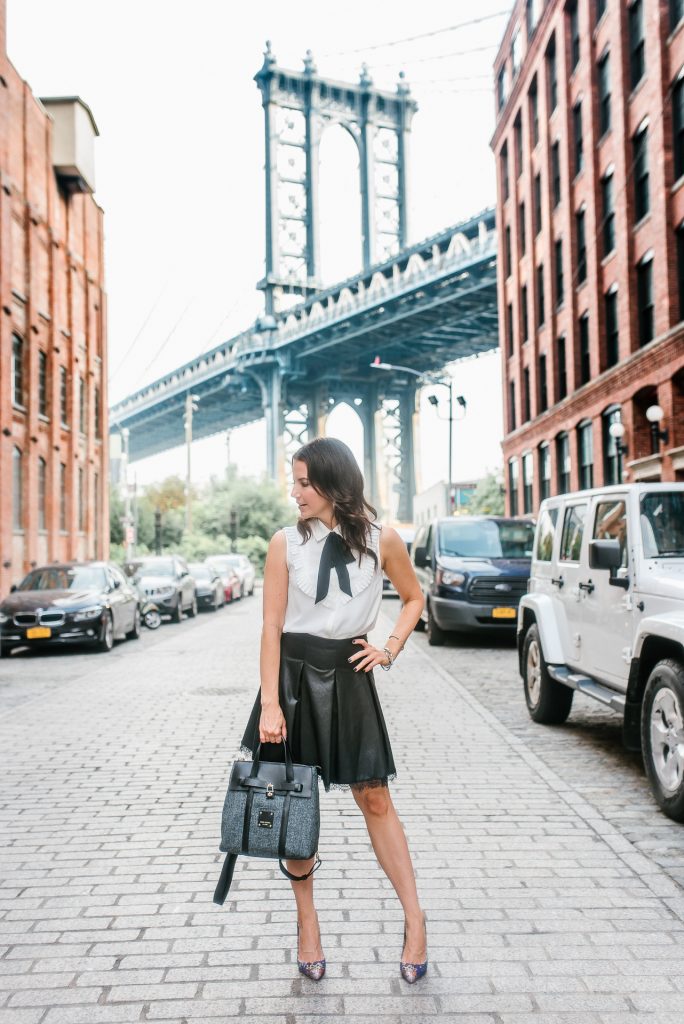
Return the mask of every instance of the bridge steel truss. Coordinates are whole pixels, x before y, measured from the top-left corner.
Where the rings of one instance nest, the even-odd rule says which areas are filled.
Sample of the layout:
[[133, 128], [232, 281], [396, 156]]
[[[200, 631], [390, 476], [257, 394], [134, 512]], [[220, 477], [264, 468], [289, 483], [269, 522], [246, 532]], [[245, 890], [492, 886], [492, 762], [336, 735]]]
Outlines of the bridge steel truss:
[[193, 422], [195, 440], [266, 417], [267, 464], [270, 477], [284, 481], [286, 460], [304, 440], [325, 433], [325, 419], [334, 406], [344, 401], [357, 410], [364, 427], [364, 470], [369, 497], [384, 513], [393, 512], [398, 519], [411, 520], [415, 483], [416, 377], [371, 369], [370, 364], [377, 355], [384, 362], [407, 366], [423, 373], [438, 373], [448, 362], [498, 346], [496, 291], [496, 238], [493, 209], [488, 209], [331, 288], [318, 291], [284, 313], [258, 321], [253, 327], [124, 399], [110, 410], [110, 431], [129, 427], [129, 458], [136, 460], [184, 443], [183, 408], [188, 392], [200, 396]]

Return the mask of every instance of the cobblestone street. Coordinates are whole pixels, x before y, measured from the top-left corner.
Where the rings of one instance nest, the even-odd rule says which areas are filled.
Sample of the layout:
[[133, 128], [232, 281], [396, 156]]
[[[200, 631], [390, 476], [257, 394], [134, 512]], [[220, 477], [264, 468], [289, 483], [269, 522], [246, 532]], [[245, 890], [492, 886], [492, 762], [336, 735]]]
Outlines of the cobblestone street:
[[[229, 768], [258, 686], [259, 591], [256, 597], [116, 647], [111, 654], [22, 655], [0, 661], [2, 866], [0, 876], [0, 1024], [195, 1024], [242, 1016], [255, 1024], [314, 1024], [344, 1017], [347, 1024], [437, 1020], [462, 1024], [681, 1023], [684, 993], [684, 828], [667, 821], [654, 804], [638, 760], [619, 746], [618, 718], [579, 701], [565, 727], [536, 727], [526, 715], [513, 647], [455, 643], [435, 650], [417, 633], [391, 672], [376, 674], [399, 774], [391, 790], [408, 835], [427, 918], [430, 966], [426, 977], [410, 989], [398, 976], [403, 920], [399, 903], [375, 861], [360, 813], [349, 793], [322, 793], [321, 864], [315, 885], [328, 971], [317, 986], [297, 974], [294, 899], [275, 862], [238, 860], [231, 897], [222, 908], [211, 903], [223, 856], [218, 851], [220, 816]], [[382, 618], [375, 639], [385, 641], [392, 619]], [[383, 614], [396, 615], [399, 603], [386, 599]]]

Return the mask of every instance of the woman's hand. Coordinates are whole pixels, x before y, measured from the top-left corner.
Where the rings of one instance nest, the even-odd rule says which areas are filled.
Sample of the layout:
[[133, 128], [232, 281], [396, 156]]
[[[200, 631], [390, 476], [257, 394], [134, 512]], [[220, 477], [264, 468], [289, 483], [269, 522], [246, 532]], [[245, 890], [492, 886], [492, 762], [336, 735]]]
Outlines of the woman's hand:
[[373, 646], [363, 639], [359, 638], [352, 641], [353, 644], [362, 645], [363, 649], [353, 655], [348, 659], [351, 664], [358, 661], [358, 665], [353, 666], [356, 672], [362, 669], [366, 672], [371, 671], [373, 668], [382, 664], [387, 665], [389, 660], [386, 651]]
[[262, 705], [262, 708], [259, 725], [259, 738], [261, 743], [268, 742], [277, 743], [287, 738], [287, 732], [284, 715], [279, 705]]

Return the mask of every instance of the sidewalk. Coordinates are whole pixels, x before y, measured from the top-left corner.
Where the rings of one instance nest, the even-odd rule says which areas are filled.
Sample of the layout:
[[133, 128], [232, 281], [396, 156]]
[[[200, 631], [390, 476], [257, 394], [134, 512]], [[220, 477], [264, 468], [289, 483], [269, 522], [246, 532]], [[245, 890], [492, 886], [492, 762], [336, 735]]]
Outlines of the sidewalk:
[[[177, 627], [152, 651], [134, 648], [115, 663], [92, 656], [93, 675], [1, 715], [0, 1024], [133, 1024], [142, 1021], [195, 1024], [240, 1016], [255, 1024], [311, 1024], [345, 1018], [346, 1024], [384, 1024], [435, 1017], [442, 1024], [543, 1024], [681, 1023], [684, 1004], [684, 902], [681, 889], [623, 837], [431, 659], [422, 640], [411, 642], [390, 673], [376, 674], [399, 772], [391, 790], [408, 835], [427, 918], [430, 964], [427, 977], [410, 989], [399, 977], [402, 911], [370, 848], [365, 827], [350, 793], [322, 793], [321, 867], [315, 880], [328, 972], [317, 986], [297, 974], [294, 903], [289, 884], [269, 862], [238, 860], [230, 901], [218, 908], [211, 899], [223, 856], [218, 853], [220, 813], [228, 771], [258, 685], [258, 601], [250, 598], [231, 611]], [[29, 674], [47, 668], [38, 658], [16, 666]], [[385, 640], [390, 624], [383, 619], [376, 639]]]

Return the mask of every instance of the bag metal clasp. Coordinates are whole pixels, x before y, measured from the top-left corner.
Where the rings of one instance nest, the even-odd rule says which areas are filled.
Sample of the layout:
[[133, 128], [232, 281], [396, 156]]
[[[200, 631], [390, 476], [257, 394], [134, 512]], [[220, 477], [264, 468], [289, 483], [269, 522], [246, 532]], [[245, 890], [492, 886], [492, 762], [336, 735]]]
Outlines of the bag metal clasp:
[[269, 798], [273, 798], [274, 796], [274, 788], [273, 784], [269, 782], [268, 784], [267, 782], [266, 793], [266, 797]]

